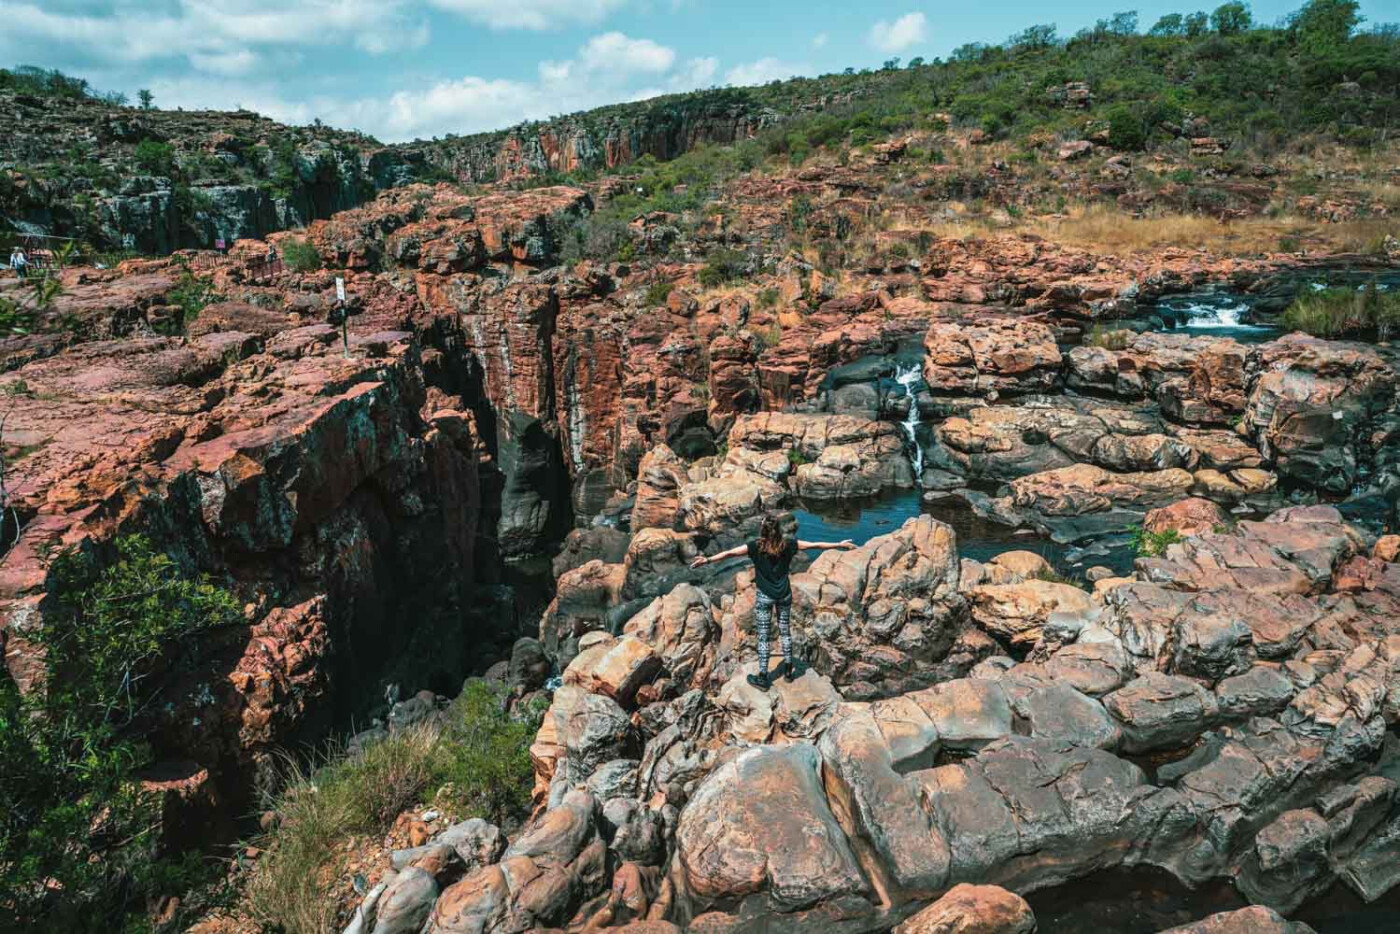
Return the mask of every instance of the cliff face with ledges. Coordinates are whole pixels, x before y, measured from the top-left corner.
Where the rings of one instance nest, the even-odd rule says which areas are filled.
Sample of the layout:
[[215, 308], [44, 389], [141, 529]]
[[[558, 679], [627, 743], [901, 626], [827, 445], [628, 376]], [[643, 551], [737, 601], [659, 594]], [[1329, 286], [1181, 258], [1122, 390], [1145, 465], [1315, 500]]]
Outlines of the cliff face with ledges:
[[785, 119], [778, 111], [746, 100], [730, 100], [726, 97], [712, 101], [701, 99], [670, 107], [660, 102], [643, 110], [598, 116], [592, 113], [557, 119], [541, 124], [527, 124], [504, 132], [412, 145], [423, 153], [428, 163], [466, 181], [486, 181], [617, 168], [649, 155], [662, 162], [703, 145], [735, 143]]

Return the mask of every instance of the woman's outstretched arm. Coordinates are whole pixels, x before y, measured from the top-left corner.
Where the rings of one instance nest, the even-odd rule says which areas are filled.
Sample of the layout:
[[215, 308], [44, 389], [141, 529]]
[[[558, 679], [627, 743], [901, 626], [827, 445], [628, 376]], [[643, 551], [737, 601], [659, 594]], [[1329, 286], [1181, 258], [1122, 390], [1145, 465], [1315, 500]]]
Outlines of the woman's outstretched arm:
[[857, 547], [852, 540], [847, 539], [839, 542], [814, 542], [798, 541], [798, 547], [802, 550], [809, 550], [813, 549], [818, 550], [841, 549], [849, 550]]
[[717, 553], [711, 556], [699, 555], [690, 565], [691, 568], [697, 568], [708, 563], [720, 561], [729, 558], [742, 556], [747, 554], [747, 545], [740, 545]]

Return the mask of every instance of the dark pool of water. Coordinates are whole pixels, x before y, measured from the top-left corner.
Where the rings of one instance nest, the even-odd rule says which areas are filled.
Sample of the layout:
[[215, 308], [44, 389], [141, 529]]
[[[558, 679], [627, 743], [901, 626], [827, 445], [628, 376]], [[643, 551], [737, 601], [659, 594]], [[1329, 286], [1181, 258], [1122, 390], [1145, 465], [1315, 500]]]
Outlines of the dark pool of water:
[[[1035, 914], [1039, 930], [1056, 934], [1151, 934], [1217, 913], [1246, 907], [1248, 903], [1227, 881], [1213, 881], [1192, 891], [1163, 871], [1145, 867], [1109, 871], [1025, 896]], [[1400, 890], [1394, 890], [1369, 906], [1340, 882], [1290, 915], [1293, 920], [1305, 922], [1320, 934], [1364, 934], [1400, 931]]]
[[1124, 542], [1104, 543], [1103, 554], [1083, 553], [1083, 549], [1060, 544], [1036, 533], [1016, 529], [978, 517], [963, 500], [951, 497], [934, 503], [923, 503], [920, 490], [894, 492], [874, 500], [821, 503], [806, 502], [793, 511], [797, 521], [799, 538], [806, 540], [840, 540], [849, 538], [859, 544], [897, 530], [909, 518], [925, 513], [952, 526], [956, 533], [960, 556], [984, 562], [997, 555], [1010, 550], [1025, 550], [1040, 554], [1062, 574], [1075, 577], [1091, 566], [1104, 565], [1122, 573], [1131, 568], [1134, 556]]

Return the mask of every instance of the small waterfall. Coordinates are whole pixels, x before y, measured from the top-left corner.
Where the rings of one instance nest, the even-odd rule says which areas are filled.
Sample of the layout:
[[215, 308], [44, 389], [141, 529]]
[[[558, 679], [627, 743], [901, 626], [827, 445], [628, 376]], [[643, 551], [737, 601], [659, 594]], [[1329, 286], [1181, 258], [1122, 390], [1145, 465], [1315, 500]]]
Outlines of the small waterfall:
[[1241, 317], [1248, 309], [1248, 304], [1223, 296], [1215, 298], [1193, 302], [1183, 307], [1186, 314], [1185, 326], [1197, 328], [1233, 328], [1248, 327], [1241, 322]]
[[903, 387], [910, 404], [908, 413], [902, 425], [912, 447], [911, 459], [916, 485], [921, 487], [923, 466], [922, 450], [916, 435], [916, 430], [919, 420], [918, 404], [914, 388], [922, 378], [921, 363], [897, 364], [895, 379], [896, 383]]

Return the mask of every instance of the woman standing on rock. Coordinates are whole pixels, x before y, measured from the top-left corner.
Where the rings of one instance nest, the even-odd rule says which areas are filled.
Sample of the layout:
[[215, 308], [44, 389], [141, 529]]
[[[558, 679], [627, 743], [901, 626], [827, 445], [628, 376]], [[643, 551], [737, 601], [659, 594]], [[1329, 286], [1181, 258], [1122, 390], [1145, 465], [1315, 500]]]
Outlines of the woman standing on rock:
[[764, 516], [757, 539], [708, 557], [700, 556], [691, 564], [692, 568], [734, 557], [746, 556], [754, 563], [757, 591], [754, 612], [757, 631], [759, 673], [746, 677], [749, 683], [765, 691], [772, 685], [769, 670], [770, 630], [773, 611], [777, 609], [781, 649], [784, 659], [779, 671], [789, 682], [800, 674], [792, 655], [790, 620], [792, 597], [789, 575], [792, 561], [799, 550], [853, 549], [857, 546], [850, 540], [832, 543], [799, 541], [784, 534], [777, 514], [769, 513]]

